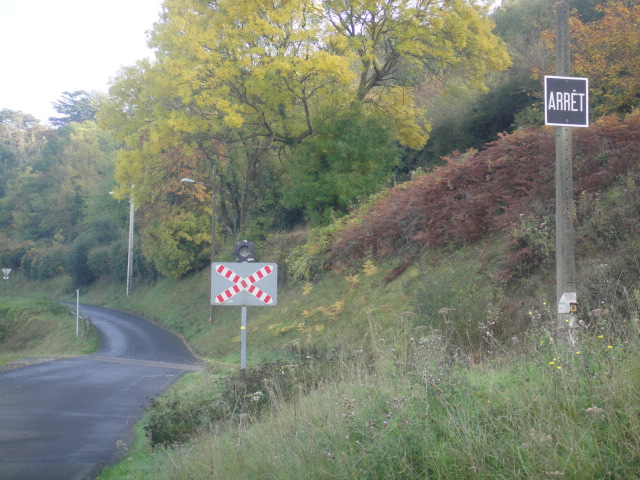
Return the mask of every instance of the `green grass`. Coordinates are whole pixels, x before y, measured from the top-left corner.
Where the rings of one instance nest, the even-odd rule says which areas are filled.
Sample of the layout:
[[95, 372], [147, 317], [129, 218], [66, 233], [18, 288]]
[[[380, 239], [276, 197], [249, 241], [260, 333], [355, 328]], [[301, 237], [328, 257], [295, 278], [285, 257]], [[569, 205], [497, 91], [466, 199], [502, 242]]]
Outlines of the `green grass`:
[[[237, 344], [225, 345], [239, 330], [238, 308], [224, 310], [213, 325], [208, 325], [206, 303], [192, 316], [187, 303], [204, 303], [192, 291], [208, 279], [201, 273], [180, 284], [167, 282], [156, 289], [139, 287], [130, 298], [111, 302], [114, 306], [147, 309], [180, 331], [192, 343], [220, 353], [206, 370], [186, 377], [157, 401], [137, 427], [136, 439], [119, 464], [103, 470], [101, 480], [130, 479], [395, 479], [418, 478], [461, 479], [534, 479], [637, 478], [640, 474], [640, 344], [634, 322], [621, 318], [581, 330], [580, 346], [570, 350], [559, 343], [545, 303], [545, 279], [530, 279], [528, 302], [538, 303], [537, 310], [527, 303], [518, 311], [508, 311], [509, 293], [492, 288], [489, 276], [478, 272], [492, 262], [469, 248], [441, 258], [424, 258], [386, 286], [383, 279], [395, 265], [363, 266], [356, 271], [334, 273], [313, 285], [299, 285], [282, 293], [277, 308], [250, 309], [249, 326], [250, 375], [238, 391]], [[492, 319], [526, 326], [516, 344], [490, 336], [480, 325]], [[169, 433], [164, 442], [152, 448], [148, 436], [153, 429]], [[462, 342], [462, 322], [478, 336], [474, 344]], [[460, 294], [447, 297], [446, 282]], [[99, 304], [99, 293], [91, 292], [85, 296]], [[445, 307], [456, 311], [439, 313]]]
[[406, 338], [409, 329], [383, 330], [371, 322], [369, 335], [379, 340], [360, 355], [340, 363], [333, 379], [320, 378], [313, 390], [285, 399], [273, 395], [261, 414], [242, 414], [224, 422], [214, 422], [182, 445], [157, 448], [151, 457], [140, 457], [143, 468], [133, 459], [119, 465], [118, 475], [101, 478], [224, 479], [327, 479], [398, 479], [415, 478], [470, 479], [637, 478], [640, 473], [640, 381], [640, 363], [637, 344], [612, 346], [597, 336], [584, 338], [584, 349], [580, 352], [542, 345], [534, 338], [536, 354], [509, 359], [499, 357], [475, 365], [434, 331]]
[[[277, 307], [248, 308], [248, 374], [238, 374], [240, 308], [218, 307], [214, 324], [208, 322], [209, 273], [200, 272], [178, 282], [165, 279], [153, 286], [136, 285], [130, 298], [123, 297], [124, 285], [100, 285], [82, 293], [82, 302], [102, 304], [139, 313], [178, 331], [198, 353], [210, 360], [210, 369], [189, 376], [156, 401], [137, 429], [136, 440], [121, 463], [102, 472], [101, 479], [161, 479], [394, 479], [417, 478], [462, 479], [530, 479], [639, 478], [640, 472], [640, 342], [635, 312], [640, 310], [640, 282], [631, 274], [621, 286], [618, 265], [631, 265], [626, 259], [636, 251], [632, 243], [622, 244], [611, 254], [579, 263], [583, 305], [600, 306], [605, 299], [607, 313], [595, 319], [584, 309], [580, 317], [593, 320], [579, 329], [579, 345], [565, 349], [555, 329], [553, 272], [540, 272], [517, 283], [498, 282], [505, 242], [499, 239], [447, 252], [427, 252], [396, 277], [391, 274], [400, 261], [366, 262], [350, 270], [334, 270], [312, 284], [289, 284], [280, 290]], [[70, 301], [75, 298], [61, 282], [32, 289], [57, 287]]]
[[[333, 272], [312, 285], [294, 285], [280, 292], [278, 307], [250, 308], [248, 343], [250, 367], [243, 394], [246, 401], [221, 415], [219, 408], [202, 409], [202, 397], [228, 400], [229, 369], [238, 364], [239, 309], [221, 309], [214, 325], [207, 325], [206, 301], [191, 296], [187, 301], [204, 303], [192, 317], [176, 284], [170, 306], [152, 289], [143, 292], [161, 319], [163, 311], [197, 349], [215, 359], [215, 368], [172, 390], [146, 419], [141, 436], [151, 428], [172, 429], [177, 420], [188, 423], [192, 433], [151, 449], [143, 440], [142, 454], [118, 465], [117, 475], [108, 469], [105, 479], [126, 478], [201, 479], [400, 479], [411, 478], [474, 479], [637, 478], [640, 474], [640, 344], [635, 323], [623, 316], [581, 330], [579, 347], [567, 350], [556, 336], [550, 283], [544, 274], [526, 279], [516, 290], [492, 280], [500, 259], [500, 242], [487, 246], [470, 247], [448, 253], [427, 254], [390, 283], [384, 281], [396, 264], [364, 264], [352, 271]], [[205, 273], [186, 279], [187, 289], [196, 290], [198, 282], [209, 281]], [[259, 390], [261, 409], [250, 401]], [[196, 416], [178, 412], [199, 412]]]
[[87, 329], [84, 321], [80, 319], [79, 328], [79, 336], [76, 337], [76, 316], [72, 315], [69, 309], [52, 300], [41, 299], [0, 296], [0, 364], [5, 364], [27, 356], [41, 355], [40, 356], [88, 353], [95, 351], [98, 345], [98, 337], [92, 328]]

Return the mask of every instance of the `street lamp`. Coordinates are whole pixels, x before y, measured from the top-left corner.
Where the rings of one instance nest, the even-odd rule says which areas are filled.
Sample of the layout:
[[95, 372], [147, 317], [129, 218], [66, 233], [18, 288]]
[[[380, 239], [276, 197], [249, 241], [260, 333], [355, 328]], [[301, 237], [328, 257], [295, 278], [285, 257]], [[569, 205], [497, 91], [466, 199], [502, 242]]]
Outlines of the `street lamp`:
[[[215, 234], [217, 229], [215, 228], [216, 222], [216, 191], [215, 187], [216, 169], [215, 163], [213, 163], [212, 168], [211, 184], [200, 182], [190, 178], [181, 178], [182, 183], [200, 184], [211, 188], [211, 247], [210, 254], [211, 274], [211, 278], [213, 278], [213, 264], [215, 260], [216, 248]], [[210, 313], [209, 322], [212, 323], [214, 319], [214, 314], [213, 301], [210, 299]]]

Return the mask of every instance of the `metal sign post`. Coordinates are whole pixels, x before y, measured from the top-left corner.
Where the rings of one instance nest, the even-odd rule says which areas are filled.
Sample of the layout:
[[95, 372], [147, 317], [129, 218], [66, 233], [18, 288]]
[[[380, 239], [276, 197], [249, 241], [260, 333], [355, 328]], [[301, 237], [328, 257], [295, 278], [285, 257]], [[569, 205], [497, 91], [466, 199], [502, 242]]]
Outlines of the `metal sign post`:
[[246, 306], [275, 306], [277, 302], [277, 264], [244, 262], [240, 263], [212, 263], [211, 300], [211, 305], [230, 306], [241, 306], [241, 369], [246, 368], [246, 337], [247, 319]]
[[240, 358], [241, 356], [240, 368], [245, 370], [246, 366], [246, 352], [247, 332], [246, 327], [247, 329], [247, 307], [242, 305], [241, 312], [241, 351]]

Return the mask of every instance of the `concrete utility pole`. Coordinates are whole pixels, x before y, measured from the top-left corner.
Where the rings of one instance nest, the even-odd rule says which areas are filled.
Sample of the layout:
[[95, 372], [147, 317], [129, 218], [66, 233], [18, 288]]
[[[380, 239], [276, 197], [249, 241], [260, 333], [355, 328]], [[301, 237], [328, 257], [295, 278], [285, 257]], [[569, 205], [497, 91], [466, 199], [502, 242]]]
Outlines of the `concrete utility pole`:
[[[572, 165], [572, 136], [571, 127], [556, 127], [556, 259], [558, 318], [559, 329], [568, 331], [566, 337], [569, 343], [574, 343], [572, 331], [577, 322], [577, 313], [576, 272], [574, 246], [575, 240]], [[566, 0], [559, 0], [557, 4], [556, 47], [556, 68], [558, 76], [568, 76], [570, 72], [570, 54], [569, 5]]]
[[129, 200], [130, 206], [129, 221], [128, 244], [127, 269], [126, 288], [126, 296], [130, 295], [131, 291], [133, 268], [133, 258], [134, 236], [135, 209], [133, 193], [134, 187], [132, 183], [131, 187], [131, 191]]

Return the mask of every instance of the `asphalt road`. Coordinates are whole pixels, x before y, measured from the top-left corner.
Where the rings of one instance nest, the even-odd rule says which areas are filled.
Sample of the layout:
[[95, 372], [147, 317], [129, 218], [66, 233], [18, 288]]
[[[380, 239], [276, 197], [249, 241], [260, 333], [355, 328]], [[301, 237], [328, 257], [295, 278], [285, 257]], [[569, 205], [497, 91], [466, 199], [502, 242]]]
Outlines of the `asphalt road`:
[[95, 479], [104, 466], [116, 462], [124, 456], [133, 434], [133, 428], [151, 399], [164, 391], [182, 375], [197, 368], [196, 361], [178, 337], [140, 317], [99, 307], [81, 305], [80, 310], [84, 316], [89, 316], [101, 334], [101, 349], [95, 354], [46, 362], [11, 370], [0, 371], [0, 480], [74, 480]]

